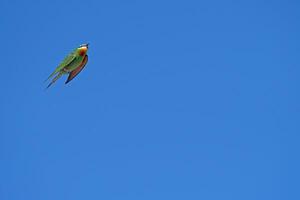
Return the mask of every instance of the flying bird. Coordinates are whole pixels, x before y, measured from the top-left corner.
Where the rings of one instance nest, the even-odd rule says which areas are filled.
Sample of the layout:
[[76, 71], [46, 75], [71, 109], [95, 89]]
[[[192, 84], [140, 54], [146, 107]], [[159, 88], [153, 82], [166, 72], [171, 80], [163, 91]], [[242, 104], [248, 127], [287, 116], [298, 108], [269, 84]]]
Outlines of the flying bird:
[[68, 83], [80, 73], [85, 66], [88, 60], [88, 56], [87, 53], [89, 44], [83, 44], [79, 46], [79, 47], [75, 49], [67, 56], [65, 58], [61, 63], [47, 79], [48, 80], [54, 76], [55, 76], [47, 87], [48, 88], [53, 84], [63, 75], [68, 74], [68, 77], [65, 83], [66, 84]]

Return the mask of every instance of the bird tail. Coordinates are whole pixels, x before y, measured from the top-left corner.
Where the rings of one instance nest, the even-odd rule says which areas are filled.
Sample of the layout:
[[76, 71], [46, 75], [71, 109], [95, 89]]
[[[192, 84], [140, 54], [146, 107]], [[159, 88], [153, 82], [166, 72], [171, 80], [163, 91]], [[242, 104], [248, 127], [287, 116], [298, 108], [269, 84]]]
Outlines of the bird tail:
[[54, 71], [49, 77], [48, 75], [48, 78], [44, 80], [44, 82], [48, 81], [50, 78], [54, 76], [57, 72]]
[[59, 78], [64, 74], [60, 72], [60, 73], [55, 76], [47, 87], [46, 89], [47, 89], [59, 79]]

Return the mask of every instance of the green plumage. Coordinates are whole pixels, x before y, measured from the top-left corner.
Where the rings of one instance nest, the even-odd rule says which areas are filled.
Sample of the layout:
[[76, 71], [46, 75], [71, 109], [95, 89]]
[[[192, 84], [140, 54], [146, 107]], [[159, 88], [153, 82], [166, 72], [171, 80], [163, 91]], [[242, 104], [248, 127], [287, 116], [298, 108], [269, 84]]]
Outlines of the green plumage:
[[[86, 55], [87, 47], [88, 49], [88, 44], [85, 44], [75, 49], [67, 56], [65, 58], [54, 71], [47, 79], [48, 80], [54, 76], [55, 76], [48, 86], [47, 88], [49, 87], [55, 82], [63, 75], [65, 74], [69, 74], [75, 70], [79, 67], [82, 66], [83, 61]], [[84, 65], [86, 64], [85, 62]]]

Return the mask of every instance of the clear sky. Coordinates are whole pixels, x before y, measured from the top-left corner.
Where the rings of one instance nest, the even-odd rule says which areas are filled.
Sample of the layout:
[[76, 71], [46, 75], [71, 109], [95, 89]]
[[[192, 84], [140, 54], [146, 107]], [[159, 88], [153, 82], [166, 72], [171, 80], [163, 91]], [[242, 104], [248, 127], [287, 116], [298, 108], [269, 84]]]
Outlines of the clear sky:
[[[153, 0], [149, 1], [119, 0], [102, 1], [96, 0], [74, 1], [43, 1], [0, 0], [1, 67], [0, 130], [0, 200], [80, 200], [84, 199], [123, 200], [182, 200], [234, 200], [299, 199], [300, 107], [299, 81], [300, 27], [300, 2], [295, 0], [239, 1], [210, 0], [200, 1]], [[44, 88], [48, 85], [44, 81], [67, 54], [79, 45], [86, 42], [90, 43], [88, 64], [81, 74], [65, 86], [65, 76], [45, 92]]]

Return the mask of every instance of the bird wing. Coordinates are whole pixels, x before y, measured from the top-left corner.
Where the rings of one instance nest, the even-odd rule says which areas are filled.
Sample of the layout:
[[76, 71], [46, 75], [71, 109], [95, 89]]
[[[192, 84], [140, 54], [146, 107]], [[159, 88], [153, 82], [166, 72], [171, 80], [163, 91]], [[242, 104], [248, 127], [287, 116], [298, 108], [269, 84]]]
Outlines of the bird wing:
[[65, 67], [67, 66], [76, 59], [75, 49], [74, 51], [64, 58], [64, 59], [60, 64], [54, 71], [46, 80], [46, 81], [48, 80], [60, 71]]
[[76, 69], [69, 73], [69, 75], [67, 81], [64, 83], [67, 84], [69, 82], [79, 74], [86, 65], [86, 64], [88, 60], [88, 56], [86, 54], [82, 62]]

